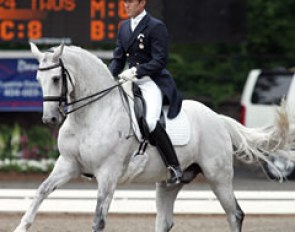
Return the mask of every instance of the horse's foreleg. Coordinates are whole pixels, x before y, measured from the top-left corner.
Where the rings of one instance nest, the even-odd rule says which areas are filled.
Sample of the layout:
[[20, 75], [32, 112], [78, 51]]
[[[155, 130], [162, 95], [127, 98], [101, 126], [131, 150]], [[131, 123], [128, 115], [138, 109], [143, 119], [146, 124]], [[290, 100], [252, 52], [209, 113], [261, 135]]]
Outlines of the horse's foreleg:
[[97, 203], [94, 217], [93, 222], [93, 227], [92, 225], [93, 232], [101, 232], [105, 229], [106, 219], [111, 201], [112, 201], [113, 195], [117, 185], [118, 178], [116, 174], [114, 174], [113, 170], [109, 170], [108, 172], [104, 172], [104, 174], [100, 173], [99, 175], [96, 175], [97, 182], [98, 184], [98, 188]]
[[38, 209], [44, 199], [52, 192], [57, 188], [70, 180], [75, 177], [78, 177], [80, 173], [78, 165], [74, 162], [65, 160], [61, 155], [56, 163], [54, 168], [52, 172], [46, 180], [40, 185], [29, 208], [24, 215], [21, 220], [21, 222], [15, 230], [14, 232], [26, 232], [29, 228], [33, 222], [36, 215]]
[[166, 183], [162, 182], [164, 183], [157, 183], [156, 194], [156, 204], [157, 210], [156, 223], [156, 227], [155, 231], [158, 232], [166, 232], [170, 231], [173, 225], [173, 215], [174, 203], [178, 193], [181, 189], [184, 186], [181, 184], [167, 187]]

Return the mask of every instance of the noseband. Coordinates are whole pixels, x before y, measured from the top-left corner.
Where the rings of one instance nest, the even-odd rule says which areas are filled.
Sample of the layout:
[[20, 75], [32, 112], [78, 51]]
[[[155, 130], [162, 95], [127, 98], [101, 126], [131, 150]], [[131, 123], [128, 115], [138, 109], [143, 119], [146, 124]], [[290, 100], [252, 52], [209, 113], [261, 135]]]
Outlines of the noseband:
[[[121, 87], [122, 83], [119, 83], [104, 90], [98, 92], [86, 97], [84, 97], [75, 101], [73, 101], [69, 103], [67, 99], [68, 93], [68, 85], [67, 78], [69, 78], [69, 81], [74, 89], [74, 85], [71, 77], [69, 72], [68, 71], [65, 67], [63, 62], [62, 59], [59, 59], [59, 63], [54, 64], [50, 66], [42, 68], [38, 68], [39, 71], [46, 71], [61, 67], [62, 86], [61, 95], [59, 96], [44, 96], [43, 99], [44, 102], [59, 102], [59, 112], [65, 117], [69, 114], [74, 112], [96, 101], [97, 101], [107, 95], [109, 92], [117, 87]], [[73, 109], [69, 110], [66, 109], [67, 107], [75, 104], [79, 102], [85, 101], [86, 100], [90, 100], [85, 103]]]

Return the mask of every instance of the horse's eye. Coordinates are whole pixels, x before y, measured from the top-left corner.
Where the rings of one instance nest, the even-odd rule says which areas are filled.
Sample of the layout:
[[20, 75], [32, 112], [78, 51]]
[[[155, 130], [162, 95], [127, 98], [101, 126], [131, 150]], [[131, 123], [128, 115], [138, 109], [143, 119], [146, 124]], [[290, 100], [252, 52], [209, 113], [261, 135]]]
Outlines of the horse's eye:
[[58, 84], [60, 79], [60, 77], [59, 76], [55, 76], [54, 78], [53, 76], [53, 82], [54, 84]]

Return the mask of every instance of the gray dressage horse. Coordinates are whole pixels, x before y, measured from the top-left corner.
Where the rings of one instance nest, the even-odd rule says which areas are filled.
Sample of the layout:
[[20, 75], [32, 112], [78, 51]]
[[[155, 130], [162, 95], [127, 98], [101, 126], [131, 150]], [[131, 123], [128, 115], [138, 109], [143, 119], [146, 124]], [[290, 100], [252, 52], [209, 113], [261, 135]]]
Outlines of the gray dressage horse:
[[[15, 232], [26, 232], [33, 222], [40, 204], [53, 191], [72, 179], [84, 174], [91, 174], [97, 179], [97, 203], [92, 226], [93, 231], [98, 232], [104, 231], [108, 211], [116, 186], [127, 182], [150, 183], [156, 183], [156, 206], [157, 210], [155, 232], [169, 232], [173, 225], [173, 207], [178, 193], [185, 184], [166, 186], [166, 169], [155, 147], [148, 146], [144, 155], [137, 156], [133, 155], [138, 149], [139, 143], [135, 136], [130, 136], [130, 112], [122, 95], [121, 86], [112, 76], [107, 67], [102, 61], [92, 54], [78, 47], [61, 45], [49, 51], [42, 52], [31, 42], [31, 51], [39, 62], [39, 69], [37, 73], [37, 78], [42, 88], [44, 97], [43, 112], [43, 122], [49, 124], [56, 124], [63, 123], [59, 131], [58, 144], [60, 155], [51, 174], [39, 187], [31, 205], [24, 215]], [[184, 100], [182, 109], [186, 114], [190, 124], [190, 139], [186, 145], [175, 147], [182, 168], [191, 180], [201, 171], [218, 199], [226, 214], [229, 226], [231, 232], [241, 232], [244, 214], [235, 197], [232, 184], [233, 176], [233, 160], [234, 156], [246, 162], [253, 162], [268, 161], [267, 153], [289, 149], [293, 132], [290, 125], [290, 120], [284, 107], [279, 107], [278, 116], [272, 127], [261, 129], [252, 129], [246, 128], [231, 118], [217, 114], [199, 102], [188, 100]], [[289, 158], [295, 159], [288, 153], [283, 153]]]

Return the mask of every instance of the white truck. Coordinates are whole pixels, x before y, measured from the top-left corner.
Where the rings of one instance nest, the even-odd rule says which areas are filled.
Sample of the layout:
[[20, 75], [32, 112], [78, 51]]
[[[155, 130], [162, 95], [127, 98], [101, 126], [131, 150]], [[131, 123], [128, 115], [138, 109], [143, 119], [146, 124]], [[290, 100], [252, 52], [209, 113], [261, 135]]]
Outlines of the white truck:
[[[241, 99], [241, 111], [240, 122], [247, 127], [262, 127], [271, 125], [273, 123], [277, 107], [280, 103], [282, 98], [285, 97], [287, 106], [291, 112], [295, 110], [295, 78], [294, 71], [289, 70], [282, 68], [269, 70], [254, 69], [250, 71], [244, 87]], [[273, 158], [272, 162], [284, 175], [288, 179], [295, 179], [295, 162], [281, 158]], [[276, 179], [278, 178], [277, 172], [269, 165], [265, 164], [265, 169], [271, 178]]]

